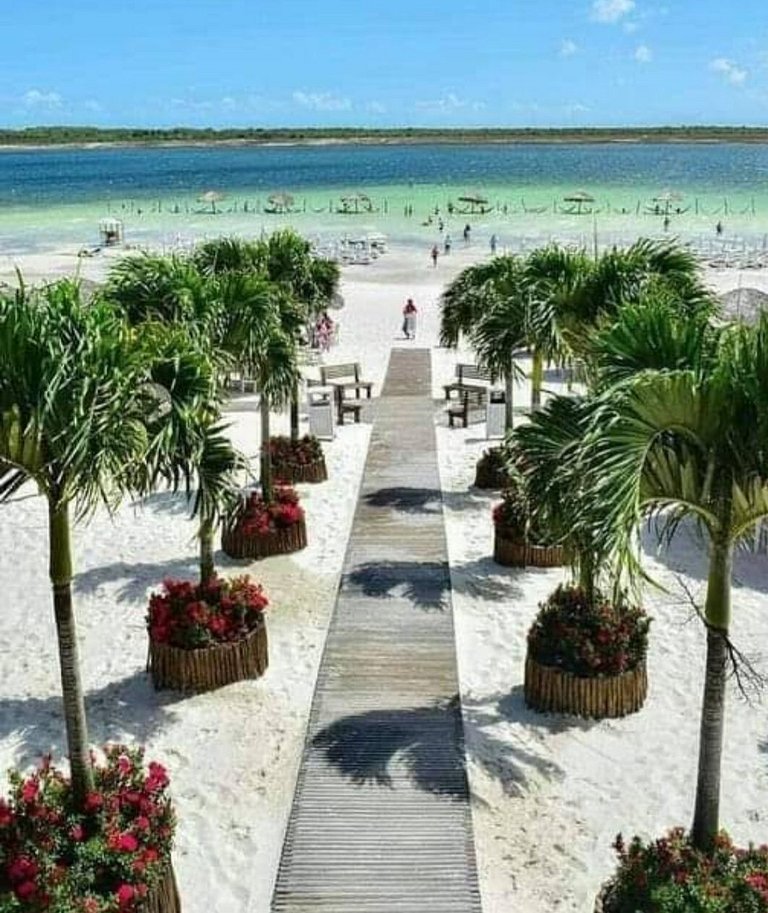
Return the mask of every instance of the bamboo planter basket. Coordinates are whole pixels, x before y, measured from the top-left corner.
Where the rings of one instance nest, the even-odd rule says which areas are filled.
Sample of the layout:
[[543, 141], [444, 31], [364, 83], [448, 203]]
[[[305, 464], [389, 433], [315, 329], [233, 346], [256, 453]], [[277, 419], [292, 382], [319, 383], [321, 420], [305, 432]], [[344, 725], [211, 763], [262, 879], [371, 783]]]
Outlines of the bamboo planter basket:
[[137, 908], [142, 913], [181, 913], [181, 904], [178, 889], [172, 864], [170, 860], [164, 877], [160, 882], [148, 895], [143, 906]]
[[303, 518], [291, 526], [261, 535], [257, 534], [245, 534], [239, 531], [236, 526], [231, 528], [225, 528], [222, 533], [222, 549], [229, 557], [241, 559], [245, 558], [258, 559], [275, 555], [288, 554], [301, 550], [307, 546], [306, 520]]
[[328, 473], [324, 455], [314, 461], [302, 464], [273, 462], [274, 477], [288, 483], [321, 483], [327, 481]]
[[199, 649], [186, 649], [150, 641], [148, 667], [155, 689], [160, 690], [170, 689], [185, 692], [200, 692], [209, 691], [238, 681], [260, 678], [268, 668], [268, 643], [265, 619], [262, 615], [258, 624], [246, 637], [239, 641], [219, 644]]
[[565, 564], [564, 550], [562, 546], [542, 546], [518, 542], [503, 535], [498, 526], [494, 524], [494, 547], [493, 558], [500, 565], [512, 567], [524, 567], [528, 566], [543, 568], [559, 567]]
[[607, 882], [597, 895], [594, 908], [594, 913], [610, 913], [609, 909], [606, 905], [609, 899], [610, 887], [610, 882]]
[[526, 705], [535, 711], [549, 713], [560, 713], [595, 719], [619, 718], [638, 711], [644, 704], [647, 694], [647, 672], [645, 659], [634, 669], [618, 675], [583, 678], [558, 668], [543, 665], [527, 654], [525, 668], [524, 694]]

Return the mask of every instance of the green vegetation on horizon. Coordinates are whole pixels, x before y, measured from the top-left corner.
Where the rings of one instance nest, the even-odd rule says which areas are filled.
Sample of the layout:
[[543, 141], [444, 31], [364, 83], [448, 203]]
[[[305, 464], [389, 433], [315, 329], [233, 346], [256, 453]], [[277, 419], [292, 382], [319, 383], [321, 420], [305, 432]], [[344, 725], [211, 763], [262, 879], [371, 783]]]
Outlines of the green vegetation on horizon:
[[534, 143], [667, 142], [768, 142], [768, 127], [742, 126], [683, 126], [613, 127], [438, 128], [414, 127], [374, 129], [359, 127], [228, 128], [221, 129], [184, 127], [168, 128], [64, 126], [41, 126], [18, 129], [0, 129], [0, 146], [29, 146], [104, 143], [127, 144], [149, 144], [242, 143], [246, 144], [336, 142], [363, 143]]

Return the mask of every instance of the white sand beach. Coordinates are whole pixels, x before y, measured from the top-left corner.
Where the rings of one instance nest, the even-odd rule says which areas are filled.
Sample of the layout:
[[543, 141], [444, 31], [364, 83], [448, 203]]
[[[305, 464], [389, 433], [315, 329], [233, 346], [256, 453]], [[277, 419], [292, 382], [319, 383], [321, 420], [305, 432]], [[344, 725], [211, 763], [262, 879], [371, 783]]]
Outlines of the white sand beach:
[[[703, 629], [684, 599], [681, 579], [700, 598], [704, 585], [705, 552], [692, 531], [682, 532], [669, 552], [658, 556], [649, 534], [646, 565], [667, 591], [648, 589], [645, 600], [653, 620], [649, 659], [650, 694], [643, 711], [626, 719], [596, 723], [532, 714], [522, 700], [524, 640], [538, 604], [562, 578], [563, 571], [507, 570], [491, 562], [491, 494], [472, 489], [475, 461], [486, 446], [484, 422], [449, 431], [441, 404], [435, 415], [443, 489], [476, 843], [485, 913], [590, 913], [595, 892], [613, 867], [611, 844], [617, 832], [652, 836], [675, 824], [688, 825], [692, 810], [703, 659]], [[330, 481], [320, 486], [299, 486], [308, 515], [309, 548], [295, 555], [253, 563], [232, 561], [216, 553], [222, 574], [249, 573], [266, 587], [271, 665], [265, 677], [194, 698], [154, 692], [144, 670], [147, 646], [144, 618], [148, 594], [166, 577], [195, 575], [196, 532], [182, 499], [159, 493], [141, 504], [126, 505], [111, 519], [102, 510], [75, 531], [76, 607], [92, 741], [123, 740], [147, 745], [147, 755], [168, 765], [179, 821], [175, 862], [185, 913], [268, 913], [316, 675], [357, 498], [371, 428], [367, 423], [338, 428], [335, 440], [325, 445]], [[47, 573], [46, 515], [44, 501], [28, 486], [0, 509], [0, 768], [30, 764], [44, 751], [62, 752], [64, 742], [52, 608]], [[439, 297], [444, 283], [466, 264], [487, 254], [487, 247], [458, 248], [434, 270], [425, 253], [396, 249], [369, 266], [345, 268], [339, 342], [324, 358], [327, 363], [358, 361], [378, 392], [393, 345], [431, 347], [435, 398], [451, 378], [454, 363], [472, 356], [437, 348]], [[723, 823], [739, 842], [765, 842], [768, 831], [768, 703], [748, 705], [730, 688], [721, 811]], [[735, 564], [733, 639], [768, 674], [768, 556], [743, 554]], [[229, 412], [233, 439], [252, 457], [260, 444], [255, 396], [237, 396]], [[72, 271], [78, 261], [64, 254], [24, 256], [17, 261], [30, 281]], [[742, 285], [768, 289], [768, 271], [709, 273], [712, 284], [722, 291]], [[420, 312], [416, 342], [402, 340], [400, 308], [412, 296]], [[81, 276], [101, 280], [109, 259], [82, 260]], [[0, 280], [13, 280], [12, 263], [0, 263]], [[276, 431], [287, 428], [287, 416], [275, 417]], [[518, 403], [529, 395], [521, 384]]]

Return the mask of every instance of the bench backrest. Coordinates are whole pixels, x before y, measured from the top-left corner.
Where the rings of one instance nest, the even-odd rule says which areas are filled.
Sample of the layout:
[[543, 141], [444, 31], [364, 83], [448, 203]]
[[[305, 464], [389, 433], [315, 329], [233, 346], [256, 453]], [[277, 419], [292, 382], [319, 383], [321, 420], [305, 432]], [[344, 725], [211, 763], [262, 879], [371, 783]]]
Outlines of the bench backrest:
[[461, 383], [467, 380], [477, 380], [490, 382], [491, 378], [489, 373], [481, 369], [475, 364], [460, 363], [456, 365], [456, 374], [457, 380]]
[[324, 384], [329, 380], [335, 380], [350, 377], [356, 381], [360, 380], [360, 368], [359, 363], [351, 363], [347, 364], [321, 366], [320, 370], [322, 383]]

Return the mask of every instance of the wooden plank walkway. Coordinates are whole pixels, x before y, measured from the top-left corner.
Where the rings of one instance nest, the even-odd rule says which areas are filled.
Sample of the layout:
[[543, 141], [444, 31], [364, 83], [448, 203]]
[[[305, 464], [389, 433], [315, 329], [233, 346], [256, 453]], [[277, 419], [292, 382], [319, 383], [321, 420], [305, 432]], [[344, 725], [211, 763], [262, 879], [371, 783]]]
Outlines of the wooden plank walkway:
[[447, 557], [435, 441], [429, 350], [393, 349], [376, 417], [342, 580], [318, 678], [303, 757], [272, 904], [273, 913], [477, 913], [480, 906], [464, 756]]

